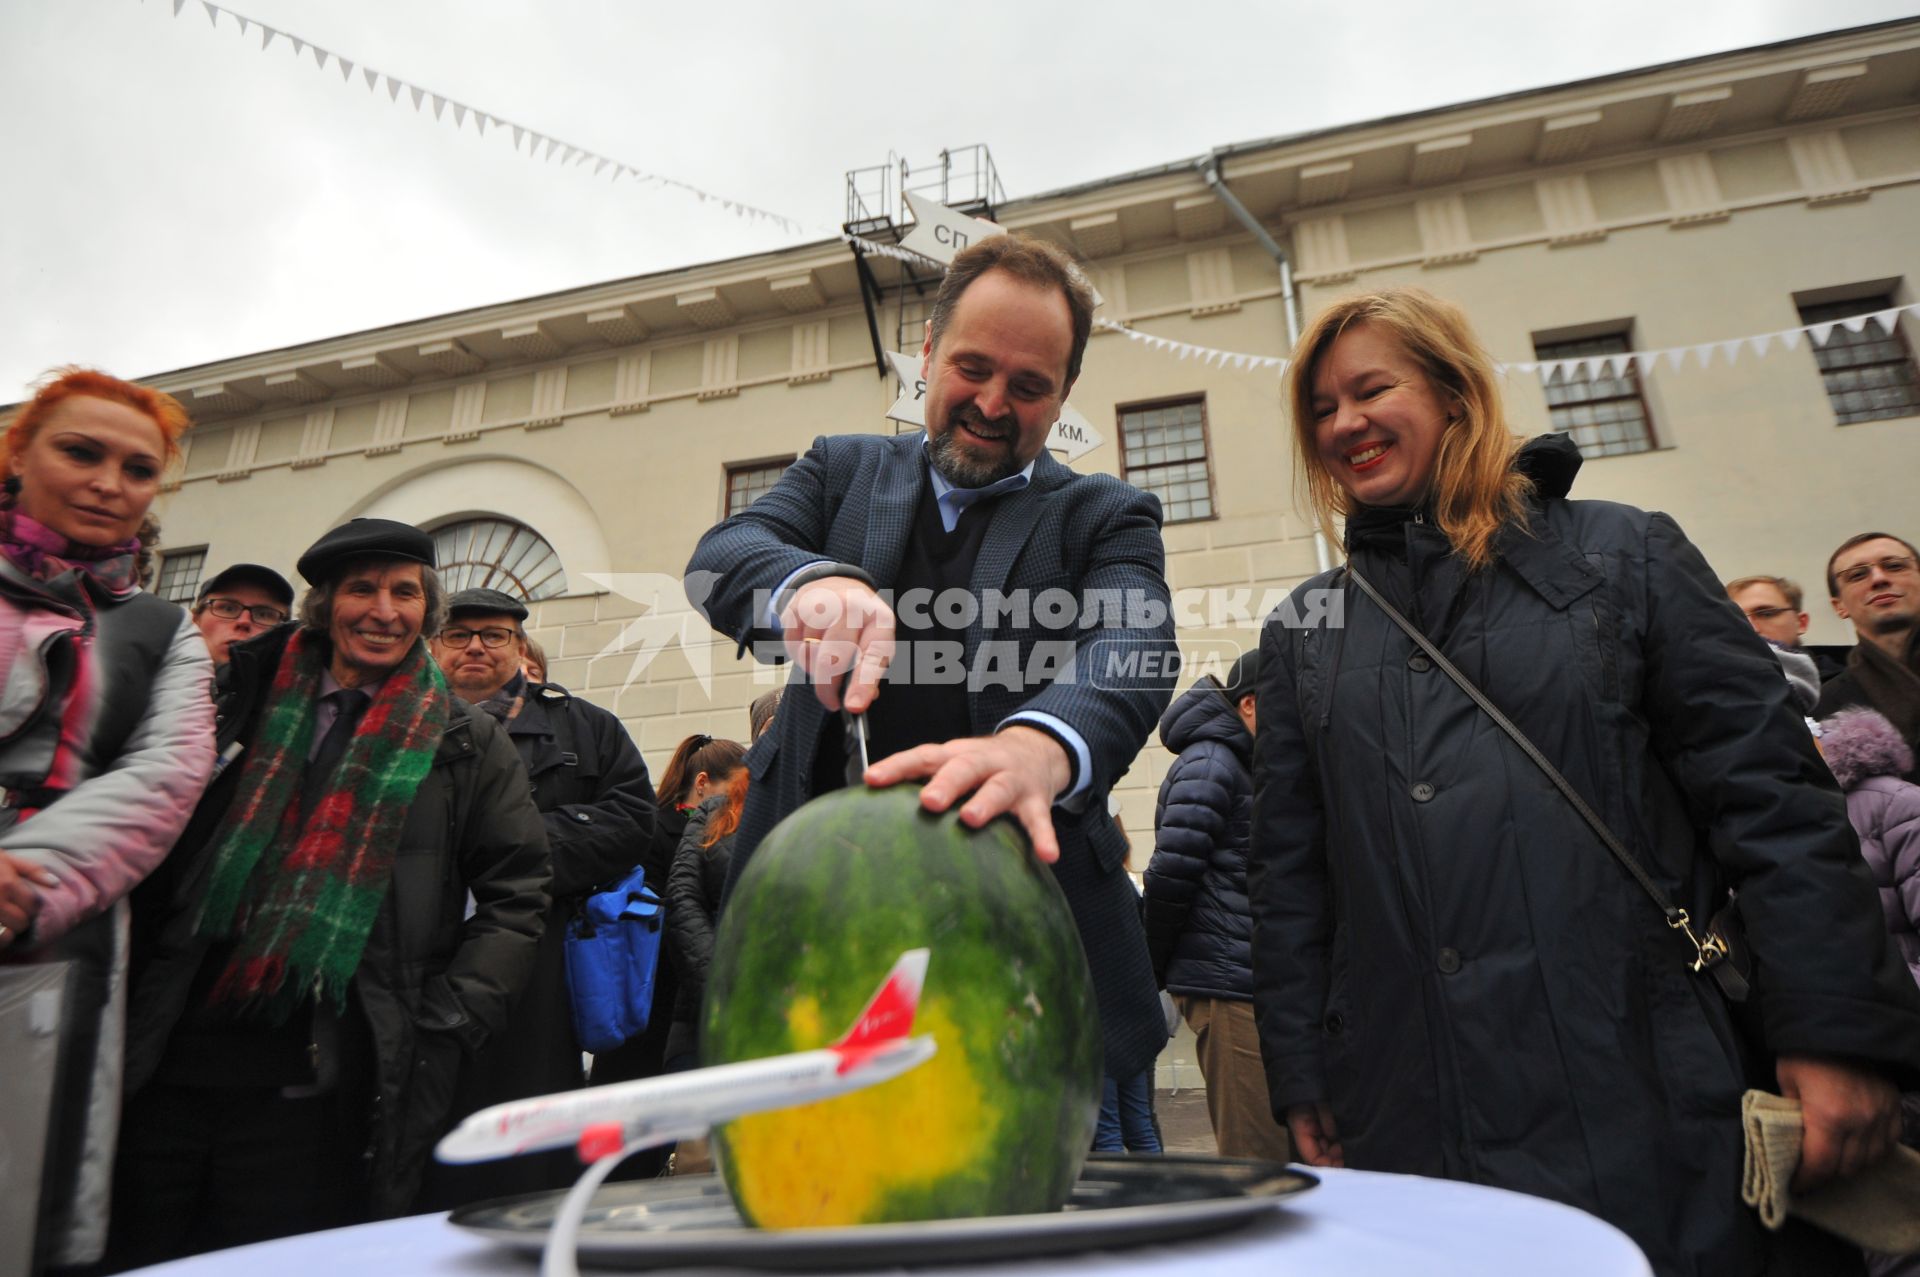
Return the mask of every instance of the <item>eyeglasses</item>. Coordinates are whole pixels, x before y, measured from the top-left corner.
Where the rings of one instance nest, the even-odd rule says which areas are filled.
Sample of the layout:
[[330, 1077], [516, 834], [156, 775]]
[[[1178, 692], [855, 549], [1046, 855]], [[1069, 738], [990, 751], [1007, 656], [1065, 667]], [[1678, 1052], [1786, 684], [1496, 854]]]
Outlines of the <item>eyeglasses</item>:
[[1858, 584], [1868, 579], [1876, 566], [1887, 576], [1896, 576], [1913, 572], [1917, 564], [1912, 557], [1894, 556], [1871, 562], [1855, 565], [1836, 572], [1835, 576], [1840, 583], [1850, 585]]
[[1752, 620], [1767, 621], [1783, 616], [1795, 615], [1796, 611], [1793, 607], [1779, 606], [1765, 606], [1748, 609], [1745, 614]]
[[229, 620], [237, 619], [244, 613], [249, 614], [255, 624], [265, 627], [275, 626], [287, 620], [289, 614], [283, 609], [270, 605], [245, 605], [236, 599], [216, 595], [203, 600], [203, 607], [217, 617]]
[[516, 631], [506, 628], [491, 627], [483, 629], [451, 628], [441, 630], [439, 640], [450, 647], [465, 648], [477, 636], [486, 649], [497, 649], [505, 646], [517, 637]]

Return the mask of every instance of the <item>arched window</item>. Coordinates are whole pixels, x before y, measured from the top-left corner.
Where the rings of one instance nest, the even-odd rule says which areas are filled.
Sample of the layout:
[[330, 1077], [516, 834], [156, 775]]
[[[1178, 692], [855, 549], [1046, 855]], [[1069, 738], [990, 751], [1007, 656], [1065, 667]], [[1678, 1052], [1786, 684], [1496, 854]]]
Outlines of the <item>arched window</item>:
[[501, 518], [481, 518], [458, 521], [433, 532], [438, 573], [449, 593], [472, 587], [490, 587], [530, 602], [566, 593], [565, 571], [555, 551], [541, 536], [522, 524]]

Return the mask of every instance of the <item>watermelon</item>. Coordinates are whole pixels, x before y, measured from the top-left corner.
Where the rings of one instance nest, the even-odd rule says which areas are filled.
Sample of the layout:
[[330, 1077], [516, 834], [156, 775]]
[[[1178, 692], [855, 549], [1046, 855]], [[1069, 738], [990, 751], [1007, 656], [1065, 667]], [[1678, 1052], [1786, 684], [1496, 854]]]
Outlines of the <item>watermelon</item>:
[[1052, 872], [1035, 859], [1019, 826], [1004, 817], [979, 830], [920, 808], [918, 785], [879, 790], [853, 787], [814, 799], [771, 830], [734, 886], [721, 919], [706, 988], [702, 1058], [710, 1065], [822, 1047], [844, 1034], [902, 951], [925, 945], [932, 953], [913, 1032], [934, 1034], [938, 1054], [897, 1078], [833, 1100], [743, 1117], [715, 1129], [715, 1159], [742, 1217], [759, 1227], [807, 1227], [1056, 1211], [1064, 1204], [1085, 1160], [1097, 1115], [1102, 1075], [1101, 1041], [1091, 975], [1074, 920]]

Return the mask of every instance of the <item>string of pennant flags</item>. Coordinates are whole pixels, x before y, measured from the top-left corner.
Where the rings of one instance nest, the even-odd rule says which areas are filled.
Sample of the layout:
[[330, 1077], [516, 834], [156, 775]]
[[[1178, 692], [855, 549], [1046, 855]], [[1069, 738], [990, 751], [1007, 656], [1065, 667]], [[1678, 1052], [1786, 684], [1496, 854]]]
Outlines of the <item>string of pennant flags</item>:
[[742, 219], [769, 224], [791, 234], [826, 233], [867, 253], [915, 264], [945, 265], [937, 259], [901, 247], [818, 226], [810, 227], [797, 219], [620, 161], [566, 140], [351, 59], [300, 35], [276, 27], [209, 0], [169, 0], [176, 19], [190, 3], [197, 3], [217, 31], [223, 18], [230, 19], [243, 39], [256, 27], [261, 35], [260, 51], [264, 52], [280, 39], [288, 41], [296, 60], [309, 54], [320, 71], [334, 66], [344, 84], [352, 84], [356, 70], [369, 94], [384, 86], [390, 102], [398, 106], [404, 92], [417, 114], [429, 103], [436, 123], [450, 117], [457, 132], [472, 118], [477, 134], [484, 138], [489, 128], [511, 133], [514, 152], [549, 163], [558, 155], [562, 167], [593, 166], [591, 175], [615, 182], [625, 179], [678, 191]]
[[[945, 267], [953, 252], [917, 251], [911, 234], [905, 244], [890, 244], [854, 235], [838, 228], [823, 228], [635, 166], [359, 62], [305, 38], [209, 0], [167, 0], [176, 20], [189, 3], [198, 3], [215, 31], [229, 18], [243, 39], [258, 27], [262, 53], [284, 38], [297, 59], [310, 55], [319, 71], [334, 66], [344, 84], [352, 84], [357, 70], [367, 93], [384, 88], [391, 103], [398, 106], [404, 93], [418, 114], [429, 102], [436, 123], [449, 116], [457, 132], [471, 119], [481, 138], [492, 128], [511, 134], [514, 153], [549, 164], [558, 156], [562, 168], [592, 167], [592, 175], [616, 182], [624, 179], [677, 191], [745, 220], [768, 224], [791, 234], [825, 233], [862, 252], [908, 263]], [[1546, 386], [1584, 374], [1587, 381], [1623, 376], [1629, 368], [1644, 376], [1665, 364], [1677, 372], [1692, 363], [1705, 370], [1719, 360], [1731, 366], [1744, 356], [1765, 357], [1776, 344], [1795, 350], [1804, 337], [1822, 346], [1837, 326], [1858, 335], [1871, 322], [1890, 333], [1902, 312], [1920, 313], [1920, 302], [1771, 332], [1675, 347], [1549, 360], [1513, 361], [1495, 365], [1504, 374], [1533, 374]], [[1283, 373], [1289, 361], [1279, 357], [1218, 349], [1150, 334], [1110, 319], [1096, 318], [1095, 326], [1183, 360], [1194, 358], [1207, 365], [1238, 370], [1263, 369]], [[934, 211], [996, 234], [1001, 227], [917, 200], [916, 215]]]

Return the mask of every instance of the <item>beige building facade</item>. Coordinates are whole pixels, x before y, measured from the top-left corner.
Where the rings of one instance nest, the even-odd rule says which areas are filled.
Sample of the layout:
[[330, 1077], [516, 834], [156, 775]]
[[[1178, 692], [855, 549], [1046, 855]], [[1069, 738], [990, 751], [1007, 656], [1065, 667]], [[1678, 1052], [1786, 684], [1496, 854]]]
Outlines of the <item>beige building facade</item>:
[[[552, 677], [621, 715], [656, 772], [687, 733], [746, 736], [746, 702], [781, 676], [743, 663], [689, 611], [676, 580], [700, 534], [823, 433], [884, 432], [898, 385], [875, 358], [913, 328], [923, 304], [888, 258], [865, 259], [883, 294], [872, 314], [852, 250], [832, 241], [538, 297], [151, 377], [186, 402], [198, 421], [179, 480], [163, 499], [162, 591], [189, 598], [202, 573], [245, 559], [284, 569], [327, 527], [361, 514], [413, 521], [510, 570], [545, 562], [529, 629], [549, 651]], [[1225, 186], [1291, 259], [1301, 316], [1354, 289], [1412, 282], [1463, 304], [1497, 358], [1510, 364], [1727, 342], [1920, 300], [1920, 20], [1836, 34], [1320, 133], [1224, 148], [1212, 156]], [[1542, 383], [1522, 368], [1507, 377], [1513, 426], [1527, 435], [1567, 424], [1596, 451], [1574, 492], [1673, 512], [1723, 576], [1780, 572], [1809, 586], [1817, 642], [1851, 640], [1826, 607], [1821, 571], [1833, 545], [1867, 527], [1919, 538], [1920, 398], [1907, 400], [1916, 316], [1906, 311], [1888, 330], [1840, 328], [1734, 352]], [[1215, 669], [1254, 636], [1237, 618], [1316, 571], [1325, 551], [1297, 510], [1280, 379], [1271, 368], [1161, 349], [1097, 331], [1070, 401], [1105, 440], [1073, 463], [1157, 489], [1181, 517], [1166, 527], [1170, 583], [1190, 602], [1179, 635], [1195, 669]], [[1208, 350], [1272, 357], [1286, 354], [1288, 325], [1280, 266], [1190, 161], [998, 206], [999, 222], [1062, 242], [1084, 260], [1104, 299], [1101, 319]], [[1166, 754], [1154, 741], [1117, 792], [1143, 868]]]

